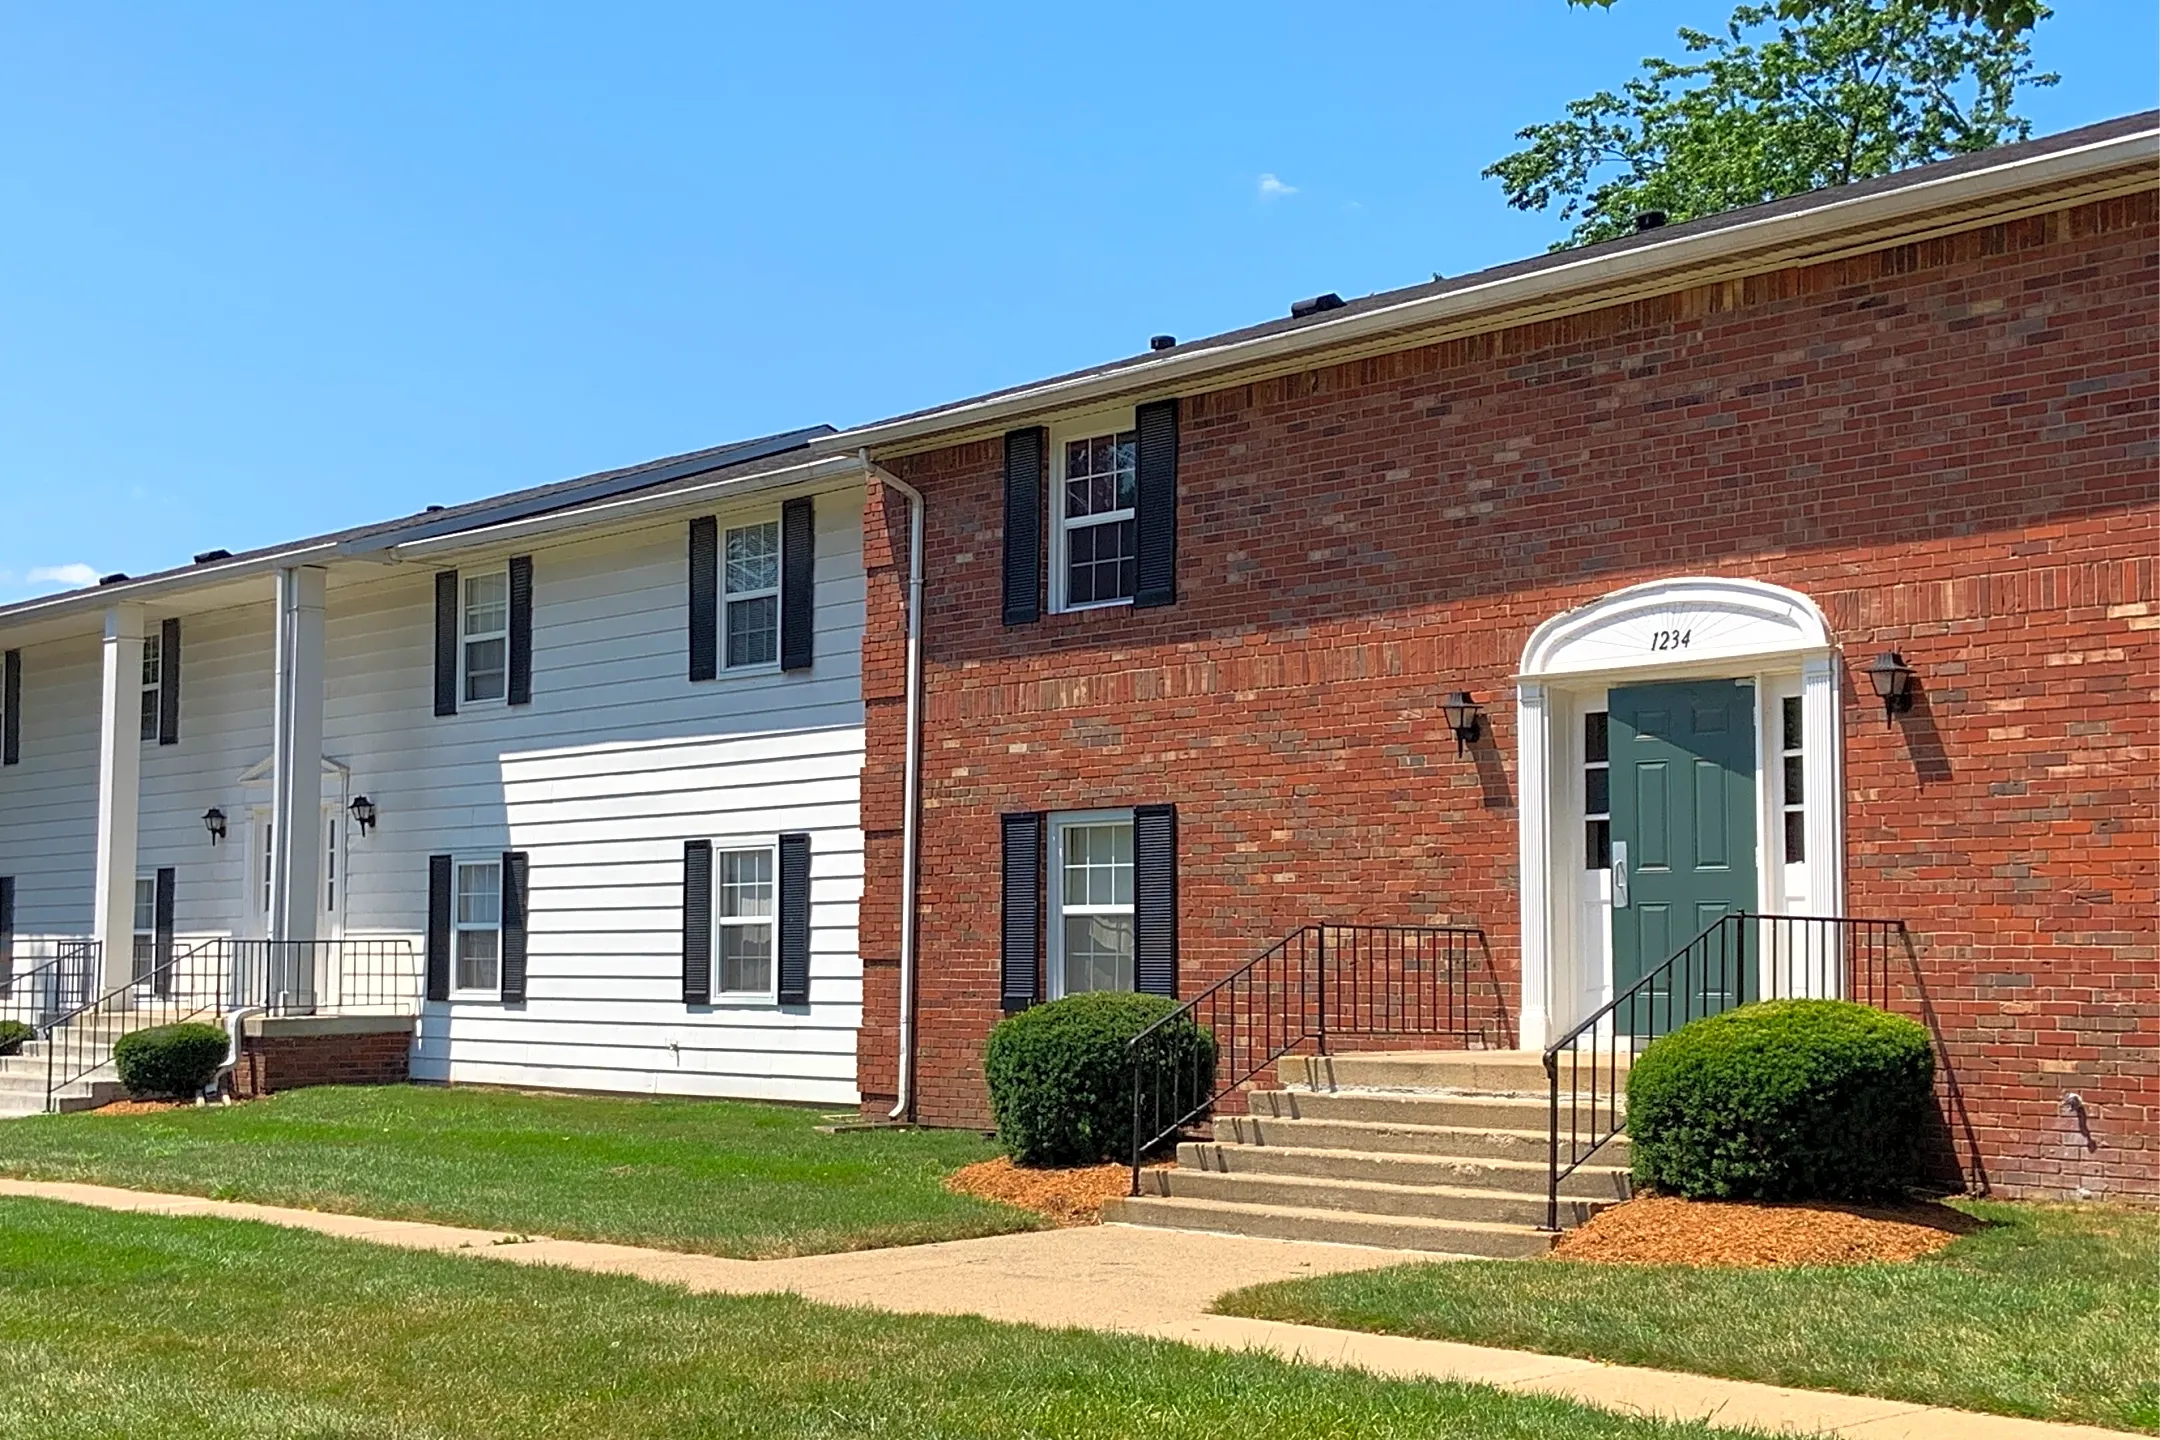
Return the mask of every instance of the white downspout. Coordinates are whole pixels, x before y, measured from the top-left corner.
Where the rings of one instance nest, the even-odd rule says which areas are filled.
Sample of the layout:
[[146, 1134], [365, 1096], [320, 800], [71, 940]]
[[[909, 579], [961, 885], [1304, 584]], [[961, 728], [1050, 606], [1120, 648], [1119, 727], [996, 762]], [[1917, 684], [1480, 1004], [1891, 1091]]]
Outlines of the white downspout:
[[921, 640], [924, 557], [925, 504], [923, 494], [871, 460], [866, 449], [860, 455], [866, 471], [907, 498], [910, 508], [906, 663], [903, 843], [900, 924], [899, 1032], [895, 1105], [886, 1118], [898, 1121], [907, 1117], [912, 1107], [912, 1079], [914, 1054], [917, 873], [919, 842], [921, 744], [920, 717], [922, 678]]

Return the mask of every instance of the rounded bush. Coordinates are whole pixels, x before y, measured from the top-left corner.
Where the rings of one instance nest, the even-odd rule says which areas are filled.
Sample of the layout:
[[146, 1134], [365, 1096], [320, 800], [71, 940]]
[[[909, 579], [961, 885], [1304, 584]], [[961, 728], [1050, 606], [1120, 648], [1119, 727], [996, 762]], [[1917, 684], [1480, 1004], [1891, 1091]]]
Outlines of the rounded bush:
[[1651, 1044], [1634, 1062], [1627, 1081], [1627, 1123], [1636, 1180], [1659, 1191], [1692, 1198], [1797, 1199], [1864, 1199], [1903, 1194], [1917, 1179], [1919, 1141], [1932, 1116], [1934, 1060], [1927, 1030], [1910, 1020], [1846, 1001], [1790, 1000], [1748, 1005], [1688, 1024]]
[[31, 1025], [15, 1020], [0, 1020], [0, 1056], [16, 1055], [24, 1044], [35, 1037], [36, 1031]]
[[[1179, 1007], [1167, 997], [1120, 992], [1091, 992], [1041, 1005], [1011, 1016], [993, 1029], [985, 1049], [985, 1069], [999, 1140], [1017, 1164], [1071, 1165], [1129, 1158], [1134, 1085], [1125, 1047], [1135, 1036]], [[1155, 1031], [1144, 1046], [1149, 1066], [1177, 1066], [1179, 1074], [1212, 1076], [1217, 1055], [1213, 1036], [1186, 1018]]]
[[122, 1084], [135, 1096], [188, 1097], [201, 1093], [216, 1076], [229, 1044], [225, 1031], [216, 1026], [193, 1022], [135, 1030], [120, 1037], [113, 1047], [114, 1064]]

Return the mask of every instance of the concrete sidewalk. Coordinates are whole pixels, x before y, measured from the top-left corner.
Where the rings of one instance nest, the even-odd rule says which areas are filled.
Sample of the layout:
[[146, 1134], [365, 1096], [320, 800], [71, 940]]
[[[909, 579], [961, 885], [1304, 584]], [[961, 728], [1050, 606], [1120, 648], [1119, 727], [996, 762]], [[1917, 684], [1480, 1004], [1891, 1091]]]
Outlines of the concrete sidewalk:
[[1067, 1229], [774, 1261], [752, 1261], [146, 1192], [102, 1186], [0, 1179], [0, 1196], [39, 1198], [112, 1210], [250, 1220], [386, 1245], [623, 1275], [707, 1293], [793, 1293], [814, 1301], [914, 1313], [973, 1314], [1000, 1321], [1135, 1334], [1225, 1350], [1257, 1350], [1308, 1363], [1352, 1367], [1395, 1378], [1479, 1383], [1514, 1392], [1555, 1395], [1621, 1412], [1866, 1440], [2094, 1440], [2115, 1432], [1524, 1352], [1213, 1315], [1206, 1310], [1222, 1294], [1255, 1283], [1435, 1259], [1430, 1255], [1118, 1226]]

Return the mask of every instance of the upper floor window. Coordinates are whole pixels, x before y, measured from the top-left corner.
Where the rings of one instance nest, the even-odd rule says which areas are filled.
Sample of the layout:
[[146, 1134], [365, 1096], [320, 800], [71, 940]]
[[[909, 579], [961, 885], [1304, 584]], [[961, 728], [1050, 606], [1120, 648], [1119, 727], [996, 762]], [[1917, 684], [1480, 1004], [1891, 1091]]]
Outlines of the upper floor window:
[[722, 600], [725, 668], [734, 669], [772, 665], [778, 659], [780, 588], [780, 525], [776, 520], [729, 528], [725, 533]]
[[1061, 438], [1054, 448], [1052, 487], [1054, 497], [1053, 566], [1055, 608], [1068, 609], [1131, 601], [1137, 589], [1137, 431], [1129, 428]]
[[509, 638], [509, 585], [507, 569], [463, 576], [462, 588], [460, 652], [463, 702], [504, 701], [507, 695]]
[[139, 736], [144, 741], [156, 741], [160, 734], [160, 702], [163, 674], [162, 640], [160, 635], [149, 635], [143, 641], [141, 676]]

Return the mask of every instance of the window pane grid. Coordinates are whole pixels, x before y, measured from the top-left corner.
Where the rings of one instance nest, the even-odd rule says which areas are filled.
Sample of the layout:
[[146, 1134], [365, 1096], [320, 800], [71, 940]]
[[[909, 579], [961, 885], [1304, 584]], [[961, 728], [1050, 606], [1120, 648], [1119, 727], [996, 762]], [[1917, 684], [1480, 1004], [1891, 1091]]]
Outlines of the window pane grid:
[[1136, 500], [1137, 496], [1136, 431], [1127, 431], [1068, 441], [1064, 447], [1060, 525], [1064, 548], [1065, 604], [1084, 605], [1129, 598], [1136, 593]]
[[1069, 994], [1095, 990], [1131, 990], [1135, 982], [1133, 825], [1128, 821], [1068, 824], [1060, 830], [1059, 915], [1063, 992]]
[[496, 862], [458, 863], [457, 867], [453, 913], [456, 964], [455, 987], [460, 990], [498, 990], [500, 982], [501, 865]]
[[719, 992], [766, 996], [772, 991], [776, 892], [774, 851], [766, 848], [717, 852], [714, 889], [715, 957]]
[[725, 535], [723, 577], [723, 627], [725, 634], [725, 667], [730, 668], [769, 665], [778, 659], [780, 559], [779, 522], [773, 521], [728, 529]]
[[463, 698], [467, 703], [504, 699], [507, 693], [508, 575], [505, 571], [466, 577], [463, 582], [462, 629], [462, 650], [464, 674]]
[[162, 642], [160, 636], [145, 637], [142, 654], [139, 735], [144, 740], [157, 739], [159, 732], [159, 699], [162, 677]]
[[1805, 839], [1803, 729], [1803, 704], [1799, 697], [1785, 697], [1782, 702], [1782, 787], [1781, 798], [1785, 863], [1802, 863], [1805, 859]]
[[1584, 726], [1584, 765], [1585, 863], [1588, 870], [1606, 870], [1611, 868], [1609, 735], [1607, 711], [1586, 712]]

